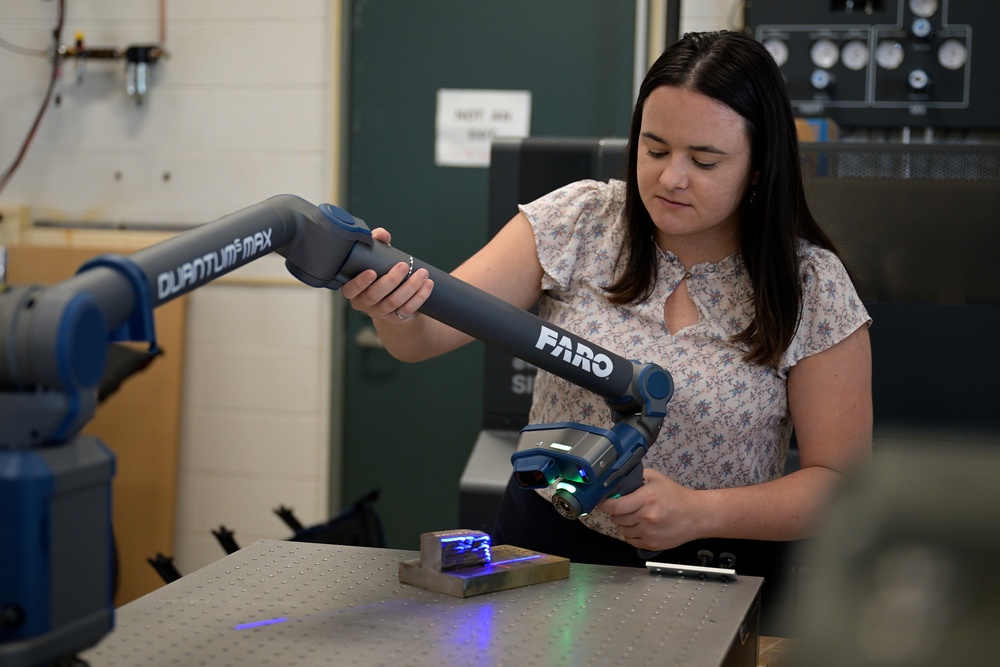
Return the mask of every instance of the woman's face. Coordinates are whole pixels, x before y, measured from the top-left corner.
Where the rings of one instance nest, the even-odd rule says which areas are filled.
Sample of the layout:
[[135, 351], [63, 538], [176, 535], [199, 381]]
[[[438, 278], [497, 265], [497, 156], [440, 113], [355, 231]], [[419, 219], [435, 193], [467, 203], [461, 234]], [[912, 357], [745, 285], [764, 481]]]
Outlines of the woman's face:
[[687, 265], [703, 261], [717, 261], [739, 250], [738, 226], [740, 206], [751, 179], [751, 149], [745, 121], [738, 113], [718, 101], [688, 89], [663, 85], [651, 93], [643, 105], [641, 127], [638, 143], [637, 181], [641, 198], [657, 229], [657, 243], [661, 248], [675, 253]]

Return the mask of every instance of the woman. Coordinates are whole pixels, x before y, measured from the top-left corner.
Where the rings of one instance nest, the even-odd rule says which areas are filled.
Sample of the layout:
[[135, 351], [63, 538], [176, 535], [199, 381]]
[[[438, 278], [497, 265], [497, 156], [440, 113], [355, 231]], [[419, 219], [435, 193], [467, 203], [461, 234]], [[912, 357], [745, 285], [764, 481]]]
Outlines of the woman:
[[[635, 549], [666, 550], [657, 560], [694, 563], [701, 548], [733, 552], [738, 572], [773, 577], [781, 560], [773, 547], [811, 535], [827, 495], [843, 474], [870, 453], [872, 429], [868, 316], [830, 242], [810, 214], [804, 196], [793, 116], [780, 73], [765, 48], [747, 36], [726, 31], [686, 35], [655, 62], [642, 84], [631, 123], [626, 181], [573, 183], [525, 206], [488, 245], [454, 271], [455, 276], [521, 307], [539, 306], [540, 316], [628, 358], [659, 364], [673, 375], [675, 390], [661, 434], [645, 456], [644, 486], [627, 496], [605, 500], [577, 523], [564, 520], [537, 494], [508, 484], [493, 540], [595, 563], [642, 566]], [[417, 361], [445, 353], [469, 341], [469, 337], [418, 313], [434, 286], [423, 270], [405, 280], [408, 268], [401, 264], [380, 278], [366, 270], [341, 289], [354, 307], [370, 315], [387, 349], [400, 360]], [[531, 414], [532, 424], [568, 421], [607, 426], [608, 411], [601, 398], [539, 370]], [[784, 477], [782, 473], [793, 426], [800, 455], [801, 468]]]

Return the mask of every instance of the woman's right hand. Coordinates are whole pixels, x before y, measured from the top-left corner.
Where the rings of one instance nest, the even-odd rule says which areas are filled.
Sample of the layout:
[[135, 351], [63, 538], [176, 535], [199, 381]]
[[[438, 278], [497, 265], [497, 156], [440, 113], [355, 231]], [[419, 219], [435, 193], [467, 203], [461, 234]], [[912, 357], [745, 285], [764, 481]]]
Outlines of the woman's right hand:
[[[365, 313], [375, 321], [386, 324], [401, 324], [411, 319], [428, 298], [433, 288], [433, 284], [426, 269], [417, 269], [408, 279], [409, 266], [401, 261], [380, 278], [372, 268], [364, 270], [341, 287], [340, 292], [351, 304], [355, 310]], [[372, 237], [377, 241], [389, 244], [392, 236], [383, 228], [377, 228], [372, 231]]]

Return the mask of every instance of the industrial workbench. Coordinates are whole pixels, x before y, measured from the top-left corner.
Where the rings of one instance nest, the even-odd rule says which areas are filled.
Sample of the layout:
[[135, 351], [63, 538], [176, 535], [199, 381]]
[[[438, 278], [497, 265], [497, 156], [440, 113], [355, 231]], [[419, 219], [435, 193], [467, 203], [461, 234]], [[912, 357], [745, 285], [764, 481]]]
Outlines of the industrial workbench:
[[757, 664], [760, 589], [763, 579], [743, 576], [728, 582], [652, 574], [643, 569], [571, 564], [569, 578], [466, 598], [455, 597], [399, 582], [399, 562], [417, 558], [419, 552], [264, 540], [249, 546], [118, 609], [115, 630], [82, 656], [92, 667], [268, 665], [396, 666], [401, 665], [613, 665], [753, 666]]

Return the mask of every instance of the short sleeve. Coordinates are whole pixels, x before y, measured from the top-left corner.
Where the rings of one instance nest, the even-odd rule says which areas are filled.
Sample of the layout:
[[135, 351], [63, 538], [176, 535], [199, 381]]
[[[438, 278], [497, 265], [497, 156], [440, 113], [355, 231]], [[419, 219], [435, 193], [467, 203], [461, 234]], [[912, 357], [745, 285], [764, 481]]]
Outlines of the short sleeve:
[[800, 258], [800, 274], [802, 282], [803, 297], [801, 317], [795, 337], [783, 356], [780, 370], [785, 371], [802, 359], [825, 350], [840, 342], [861, 327], [870, 323], [871, 319], [860, 298], [843, 263], [833, 252], [803, 243]]
[[[614, 258], [619, 236], [614, 229], [620, 225], [625, 184], [618, 181], [605, 182], [589, 180], [571, 183], [519, 208], [528, 219], [534, 232], [539, 260], [544, 272], [542, 290], [566, 290], [577, 272], [583, 270], [590, 272]], [[603, 266], [595, 272], [602, 273], [607, 267]]]

